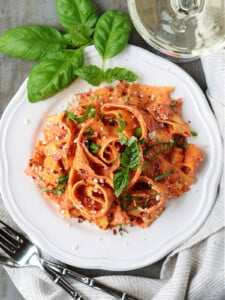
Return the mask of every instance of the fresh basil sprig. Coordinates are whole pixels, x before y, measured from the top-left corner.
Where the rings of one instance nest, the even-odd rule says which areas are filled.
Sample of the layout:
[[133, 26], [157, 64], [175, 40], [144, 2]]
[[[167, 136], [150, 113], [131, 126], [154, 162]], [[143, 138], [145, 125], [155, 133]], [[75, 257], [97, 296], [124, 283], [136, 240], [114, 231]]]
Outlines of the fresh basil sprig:
[[[89, 66], [81, 67], [77, 72], [78, 75], [92, 85], [97, 86], [103, 81], [110, 83], [114, 82], [116, 80], [122, 80], [132, 82], [138, 79], [137, 75], [131, 71], [124, 68], [117, 67], [108, 69], [105, 72], [104, 67], [106, 59], [113, 57], [122, 51], [126, 47], [129, 37], [131, 29], [131, 22], [128, 16], [122, 12], [114, 10], [110, 10], [103, 14], [98, 20], [94, 34], [94, 43], [95, 47], [99, 53], [102, 58], [102, 68], [95, 66]], [[93, 76], [94, 72], [96, 72], [96, 76]]]
[[[103, 81], [110, 83], [116, 80], [134, 81], [138, 78], [136, 74], [123, 68], [117, 67], [113, 69], [104, 70], [105, 60], [116, 55], [126, 47], [129, 37], [131, 29], [131, 22], [128, 16], [122, 12], [114, 10], [107, 11], [98, 20], [98, 14], [97, 9], [92, 0], [55, 0], [57, 14], [60, 23], [65, 29], [67, 33], [63, 35], [56, 29], [49, 26], [31, 25], [12, 28], [5, 32], [0, 38], [0, 52], [12, 56], [29, 60], [37, 61], [34, 67], [29, 74], [28, 83], [28, 100], [31, 102], [36, 102], [52, 96], [69, 85], [79, 76], [93, 85], [97, 86]], [[102, 68], [95, 66], [87, 66], [83, 67], [83, 57], [82, 50], [93, 43], [103, 60]], [[80, 51], [74, 49], [72, 48], [80, 48]]]

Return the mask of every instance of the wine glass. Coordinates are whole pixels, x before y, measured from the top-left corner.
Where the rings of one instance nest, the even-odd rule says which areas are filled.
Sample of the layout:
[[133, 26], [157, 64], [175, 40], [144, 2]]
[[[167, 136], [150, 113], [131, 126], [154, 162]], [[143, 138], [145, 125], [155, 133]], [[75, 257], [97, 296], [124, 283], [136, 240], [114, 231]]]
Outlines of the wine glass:
[[130, 15], [135, 27], [139, 33], [146, 41], [150, 45], [164, 54], [184, 60], [193, 60], [198, 58], [203, 55], [208, 54], [224, 46], [225, 46], [225, 0], [127, 0]]

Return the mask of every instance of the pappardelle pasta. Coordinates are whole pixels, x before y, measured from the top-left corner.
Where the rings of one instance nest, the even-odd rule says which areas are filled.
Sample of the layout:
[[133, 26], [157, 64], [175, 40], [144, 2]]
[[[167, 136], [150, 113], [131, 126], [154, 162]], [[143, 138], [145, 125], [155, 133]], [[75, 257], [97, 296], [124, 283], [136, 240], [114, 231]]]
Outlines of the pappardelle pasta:
[[202, 152], [196, 145], [187, 143], [186, 137], [191, 136], [189, 125], [181, 119], [181, 113], [182, 99], [171, 99], [170, 95], [174, 87], [162, 87], [120, 82], [115, 88], [106, 87], [84, 93], [76, 94], [77, 106], [56, 115], [46, 117], [46, 124], [43, 130], [43, 140], [39, 140], [36, 146], [34, 155], [30, 160], [25, 173], [32, 177], [42, 193], [44, 197], [57, 203], [61, 214], [69, 218], [73, 217], [93, 222], [100, 228], [106, 230], [124, 224], [132, 226], [148, 227], [163, 211], [167, 200], [181, 195], [190, 189], [190, 185], [194, 183], [194, 173], [203, 156]]

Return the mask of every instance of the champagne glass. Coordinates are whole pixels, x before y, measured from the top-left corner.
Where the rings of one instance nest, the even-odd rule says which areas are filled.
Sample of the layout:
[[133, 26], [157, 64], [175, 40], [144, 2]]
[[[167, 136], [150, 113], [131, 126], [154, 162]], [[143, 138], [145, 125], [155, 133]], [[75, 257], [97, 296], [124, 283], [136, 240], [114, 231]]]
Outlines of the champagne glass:
[[208, 54], [224, 46], [225, 46], [225, 0], [127, 0], [130, 15], [135, 27], [141, 36], [154, 48], [167, 55], [185, 60], [193, 60], [198, 58], [203, 55]]

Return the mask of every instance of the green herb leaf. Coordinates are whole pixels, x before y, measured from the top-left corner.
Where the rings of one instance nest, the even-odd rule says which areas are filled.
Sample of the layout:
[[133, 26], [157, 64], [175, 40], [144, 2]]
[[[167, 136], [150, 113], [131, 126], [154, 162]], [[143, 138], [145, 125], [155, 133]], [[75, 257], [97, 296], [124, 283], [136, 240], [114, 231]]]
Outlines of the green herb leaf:
[[127, 122], [122, 120], [118, 118], [117, 118], [114, 120], [118, 123], [119, 127], [115, 129], [118, 130], [116, 131], [122, 132], [127, 124]]
[[89, 29], [94, 28], [98, 18], [98, 15], [97, 10], [93, 2], [94, 1], [88, 0], [55, 0], [58, 19], [61, 25], [68, 31], [69, 31], [70, 27], [74, 25], [81, 24], [86, 25]]
[[129, 146], [134, 142], [136, 141], [137, 143], [137, 138], [135, 136], [131, 136], [128, 141], [127, 144]]
[[134, 73], [131, 71], [124, 68], [123, 68], [115, 67], [117, 68], [109, 69], [104, 73], [104, 78], [107, 83], [111, 83], [117, 80], [121, 80], [129, 82], [132, 82], [138, 79], [138, 76]]
[[139, 167], [140, 163], [140, 155], [138, 147], [137, 141], [133, 141], [125, 150], [122, 154], [121, 159], [121, 164], [125, 167], [129, 168], [133, 170], [135, 170]]
[[116, 134], [118, 135], [120, 140], [120, 144], [123, 145], [127, 144], [128, 140], [128, 138], [124, 135], [121, 133]]
[[76, 24], [78, 25], [71, 26], [69, 29], [70, 34], [72, 43], [74, 46], [79, 47], [86, 45], [90, 45], [92, 42], [91, 38], [89, 37], [93, 34], [93, 30], [90, 30], [86, 25], [82, 24]]
[[142, 128], [138, 127], [139, 128], [135, 128], [135, 135], [136, 137], [140, 137], [142, 134]]
[[47, 98], [52, 96], [58, 92], [66, 87], [76, 79], [77, 76], [74, 71], [83, 65], [83, 54], [81, 50], [60, 50], [62, 51], [52, 52], [48, 53], [42, 60], [36, 63], [34, 67], [29, 74], [28, 85], [28, 98], [30, 102], [36, 102]]
[[147, 148], [143, 151], [144, 156], [145, 155], [148, 154], [150, 152], [152, 148], [152, 146]]
[[91, 152], [96, 153], [98, 152], [99, 148], [94, 142], [91, 142], [90, 147], [89, 145], [89, 150], [90, 148]]
[[174, 145], [178, 147], [180, 147], [186, 149], [188, 148], [188, 145], [180, 141], [179, 139], [175, 138], [174, 139]]
[[130, 20], [128, 16], [122, 12], [114, 10], [110, 10], [103, 14], [99, 19], [97, 23], [94, 35], [94, 43], [95, 47], [101, 56], [104, 62], [108, 58], [113, 57], [122, 51], [126, 47], [129, 37], [132, 25]]
[[113, 182], [115, 193], [117, 197], [121, 194], [123, 190], [129, 183], [129, 169], [119, 168], [120, 171], [114, 175]]
[[143, 138], [139, 141], [141, 145], [142, 145], [148, 141], [144, 140], [144, 138]]
[[86, 136], [85, 143], [87, 140], [89, 150], [93, 153], [97, 153], [99, 151], [99, 147], [90, 139], [87, 137]]
[[7, 30], [0, 38], [0, 52], [12, 56], [29, 60], [38, 60], [42, 57], [49, 51], [55, 51], [66, 48], [68, 43], [63, 37], [61, 33], [56, 29], [52, 27], [48, 26], [32, 25], [27, 26], [23, 26]]
[[83, 134], [84, 136], [87, 135], [93, 135], [94, 133], [92, 129], [91, 128], [87, 128], [87, 130], [86, 128]]
[[103, 78], [101, 69], [94, 65], [89, 65], [80, 68], [76, 70], [75, 74], [81, 77], [81, 78], [89, 83], [94, 86], [98, 86], [104, 79]]
[[173, 171], [164, 173], [165, 174], [158, 175], [156, 178], [155, 176], [154, 182], [156, 182], [160, 180], [173, 174], [174, 174], [174, 168]]
[[171, 110], [171, 114], [174, 115], [174, 111], [175, 107], [178, 103], [176, 100], [172, 100], [170, 106]]
[[85, 109], [84, 115], [82, 117], [78, 117], [74, 114], [73, 113], [66, 110], [67, 111], [63, 111], [67, 114], [67, 123], [70, 119], [71, 120], [77, 124], [83, 123], [87, 118], [91, 119], [92, 118], [95, 116], [96, 112], [96, 110], [94, 108], [93, 104], [89, 104], [91, 105], [88, 105]]
[[191, 131], [192, 136], [197, 136], [198, 135], [197, 132], [193, 131]]
[[64, 174], [62, 175], [58, 178], [58, 182], [61, 183], [66, 184], [68, 181], [68, 175]]
[[144, 161], [141, 168], [143, 171], [145, 170], [148, 164], [148, 161]]

